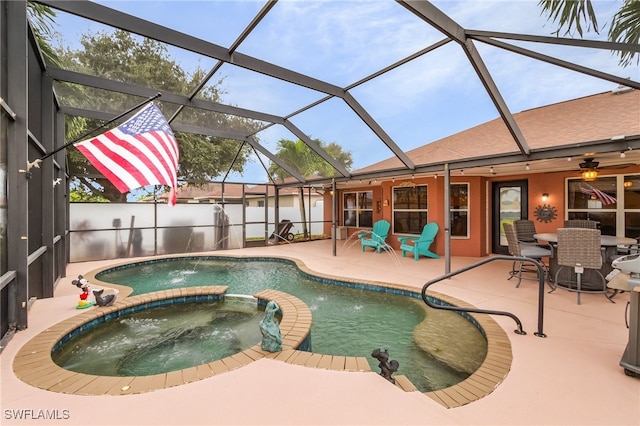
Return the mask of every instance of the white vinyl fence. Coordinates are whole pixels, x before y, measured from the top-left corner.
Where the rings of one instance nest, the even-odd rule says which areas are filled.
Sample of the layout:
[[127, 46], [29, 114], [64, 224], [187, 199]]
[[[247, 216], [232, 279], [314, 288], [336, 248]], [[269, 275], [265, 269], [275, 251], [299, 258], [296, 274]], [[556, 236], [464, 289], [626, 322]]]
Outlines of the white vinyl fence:
[[[131, 203], [118, 204], [112, 203], [70, 203], [70, 261], [75, 262], [163, 254], [169, 254], [242, 248], [246, 239], [268, 239], [276, 229], [274, 208], [267, 208], [268, 224], [265, 232], [265, 207], [248, 207], [244, 209], [246, 216], [245, 235], [243, 239], [243, 205], [225, 203], [224, 210], [217, 204], [178, 204], [174, 206], [163, 204]], [[317, 207], [307, 208], [307, 221], [310, 234], [315, 235], [323, 233], [324, 212], [321, 202]], [[299, 207], [280, 207], [279, 220], [290, 220], [293, 224], [292, 233], [297, 234], [303, 231]]]

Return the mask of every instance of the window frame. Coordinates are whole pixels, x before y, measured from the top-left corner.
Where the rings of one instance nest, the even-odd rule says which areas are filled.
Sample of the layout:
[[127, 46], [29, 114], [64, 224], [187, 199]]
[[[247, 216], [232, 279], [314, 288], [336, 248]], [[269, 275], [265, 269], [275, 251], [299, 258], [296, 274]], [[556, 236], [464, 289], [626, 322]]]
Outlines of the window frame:
[[[424, 227], [428, 222], [428, 210], [429, 199], [428, 184], [416, 184], [412, 186], [393, 186], [391, 189], [392, 206], [391, 213], [392, 233], [395, 235], [420, 235]], [[414, 209], [408, 208], [396, 208], [396, 200], [395, 191], [402, 189], [416, 189], [419, 188], [424, 188], [425, 192], [425, 204], [424, 208], [418, 208]], [[416, 212], [425, 214], [425, 223], [413, 232], [398, 231], [396, 228], [396, 212]]]
[[[450, 199], [452, 192], [451, 190], [453, 186], [466, 186], [466, 208], [456, 208], [450, 207], [450, 223], [453, 224], [453, 216], [452, 218], [454, 212], [466, 212], [466, 235], [454, 235], [453, 226], [451, 226], [451, 231], [450, 235], [452, 239], [470, 239], [470, 204], [469, 200], [470, 194], [470, 184], [467, 182], [458, 182], [450, 184]], [[450, 200], [450, 206], [453, 206], [453, 204]]]
[[[587, 217], [591, 213], [613, 214], [615, 218], [615, 236], [627, 236], [627, 229], [626, 218], [628, 213], [640, 213], [640, 208], [625, 208], [625, 201], [626, 189], [623, 184], [627, 178], [636, 178], [640, 177], [640, 173], [631, 173], [629, 174], [601, 175], [596, 178], [596, 182], [600, 179], [606, 179], [615, 178], [615, 186], [616, 190], [614, 196], [617, 200], [614, 208], [570, 208], [570, 199], [569, 186], [571, 182], [578, 182], [582, 180], [581, 178], [565, 178], [565, 212], [564, 217], [567, 219], [574, 218], [571, 213], [586, 213]], [[631, 235], [629, 237], [634, 238], [636, 237]]]
[[[358, 228], [371, 228], [373, 225], [373, 190], [365, 190], [361, 191], [346, 191], [342, 193], [342, 216], [341, 220], [342, 226]], [[361, 216], [363, 212], [369, 212], [372, 219], [372, 222], [370, 226], [360, 225]], [[371, 200], [371, 208], [360, 207], [361, 194], [369, 194], [367, 199]], [[355, 212], [355, 224], [346, 224], [347, 212]], [[353, 207], [347, 208], [346, 197], [350, 194], [355, 197], [355, 203]]]

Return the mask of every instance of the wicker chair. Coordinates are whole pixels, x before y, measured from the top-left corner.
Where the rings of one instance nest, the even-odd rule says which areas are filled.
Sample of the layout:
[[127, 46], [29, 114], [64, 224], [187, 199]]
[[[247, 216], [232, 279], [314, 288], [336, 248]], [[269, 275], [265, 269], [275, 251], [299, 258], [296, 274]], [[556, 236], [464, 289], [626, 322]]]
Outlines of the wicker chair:
[[[552, 250], [549, 248], [545, 248], [538, 244], [518, 241], [518, 236], [513, 225], [506, 223], [504, 229], [508, 244], [509, 253], [513, 256], [518, 257], [527, 257], [539, 261], [542, 266], [546, 280], [548, 272], [547, 266], [542, 262], [542, 258], [552, 256]], [[529, 268], [525, 267], [522, 261], [514, 261], [510, 273], [509, 280], [514, 277], [518, 277], [518, 282], [516, 288], [520, 285], [522, 279], [533, 279], [538, 280], [538, 268]], [[535, 277], [527, 277], [522, 275], [528, 272], [535, 273]]]
[[522, 219], [521, 220], [517, 220], [513, 223], [517, 236], [518, 240], [524, 242], [537, 242], [534, 236], [536, 232], [534, 221]]
[[[581, 304], [581, 293], [603, 293], [613, 303], [611, 299], [607, 294], [608, 290], [605, 279], [600, 270], [603, 264], [603, 250], [601, 246], [601, 230], [581, 228], [558, 228], [557, 233], [558, 239], [557, 251], [558, 269], [555, 275], [556, 288], [560, 287], [577, 293], [577, 303]], [[598, 282], [583, 282], [583, 274], [589, 269], [595, 271], [591, 275]], [[566, 277], [567, 268], [574, 268], [575, 278], [571, 273], [568, 278], [560, 278], [560, 274], [564, 269]], [[590, 285], [585, 288], [582, 284]]]
[[565, 220], [564, 225], [565, 228], [580, 228], [593, 229], [597, 229], [597, 226], [598, 222], [592, 220], [586, 219], [575, 219], [573, 220]]

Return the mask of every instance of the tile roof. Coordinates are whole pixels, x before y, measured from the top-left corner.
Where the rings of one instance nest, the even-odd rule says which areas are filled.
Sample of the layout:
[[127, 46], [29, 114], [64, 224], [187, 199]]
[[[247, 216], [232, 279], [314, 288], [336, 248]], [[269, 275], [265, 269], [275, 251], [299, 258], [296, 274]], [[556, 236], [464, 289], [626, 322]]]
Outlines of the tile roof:
[[[222, 192], [222, 184], [218, 183], [209, 183], [202, 186], [193, 186], [183, 185], [178, 188], [177, 193], [177, 199], [182, 200], [189, 200], [201, 198], [221, 198]], [[238, 199], [242, 198], [242, 184], [225, 184], [225, 199]], [[265, 192], [265, 185], [246, 185], [247, 196], [251, 198], [251, 192]], [[280, 195], [298, 194], [298, 187], [284, 187], [279, 190]], [[272, 185], [266, 185], [266, 193], [269, 195], [274, 195], [275, 190]], [[158, 199], [166, 199], [169, 195], [166, 193], [158, 195]], [[306, 195], [310, 191], [305, 188]]]
[[[634, 136], [640, 135], [640, 90], [631, 90], [616, 94], [610, 91], [523, 111], [513, 115], [529, 147], [533, 151], [545, 148], [555, 148], [578, 143], [608, 140], [617, 135]], [[431, 164], [457, 160], [489, 156], [493, 154], [515, 153], [520, 152], [516, 143], [501, 119], [497, 118], [493, 120], [417, 148], [407, 152], [408, 157], [417, 165]], [[395, 168], [403, 168], [402, 164], [395, 156], [356, 171], [365, 172]]]

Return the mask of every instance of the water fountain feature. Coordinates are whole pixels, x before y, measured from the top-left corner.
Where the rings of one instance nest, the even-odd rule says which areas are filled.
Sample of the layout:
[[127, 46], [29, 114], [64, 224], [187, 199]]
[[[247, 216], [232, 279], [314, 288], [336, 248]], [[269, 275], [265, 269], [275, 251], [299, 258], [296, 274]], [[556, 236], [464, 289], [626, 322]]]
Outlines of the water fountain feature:
[[271, 352], [278, 352], [282, 350], [282, 337], [279, 325], [275, 317], [276, 313], [278, 313], [280, 309], [276, 302], [272, 301], [269, 301], [266, 306], [264, 319], [260, 321], [259, 325], [262, 336], [261, 349]]
[[[348, 237], [340, 247], [344, 250], [348, 250], [352, 248], [355, 244], [360, 244], [360, 240], [358, 236], [367, 232], [369, 232], [365, 230], [359, 230], [348, 236]], [[396, 266], [400, 266], [400, 259], [392, 246], [385, 242], [382, 245], [381, 253], [383, 252], [392, 257], [393, 261]]]
[[[418, 300], [420, 296], [418, 292], [392, 290], [388, 291], [380, 287], [322, 279], [300, 271], [291, 261], [271, 258], [239, 258], [190, 256], [185, 258], [163, 259], [97, 274], [96, 278], [134, 287], [134, 295], [169, 288], [209, 285], [229, 285], [229, 293], [253, 294], [267, 288], [277, 289], [295, 295], [308, 305], [313, 315], [313, 353], [369, 357], [371, 345], [394, 348], [394, 355], [402, 363], [400, 374], [405, 374], [421, 390], [441, 389], [459, 382], [471, 373], [453, 369], [428, 352], [429, 346], [419, 342], [429, 341], [429, 327], [421, 331], [419, 340], [413, 335], [416, 327], [431, 317], [430, 309]], [[448, 338], [469, 342], [468, 332], [479, 336], [480, 347], [468, 347], [466, 352], [455, 355], [475, 359], [464, 363], [477, 367], [483, 362], [486, 349], [486, 342], [477, 328], [467, 320], [450, 328], [448, 323], [454, 323], [443, 318], [442, 324], [435, 328]], [[446, 344], [438, 345], [438, 351], [446, 352]], [[171, 281], [177, 276], [181, 277], [179, 285]], [[198, 268], [195, 272], [192, 265], [198, 261]], [[370, 360], [371, 368], [377, 366]]]

